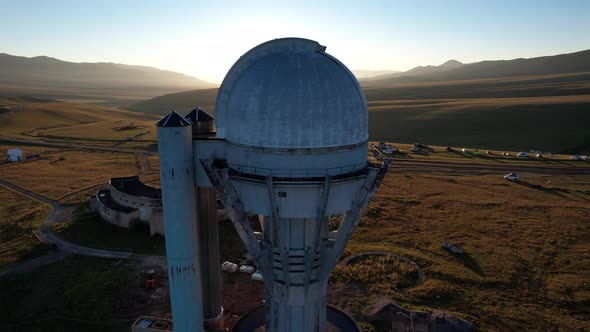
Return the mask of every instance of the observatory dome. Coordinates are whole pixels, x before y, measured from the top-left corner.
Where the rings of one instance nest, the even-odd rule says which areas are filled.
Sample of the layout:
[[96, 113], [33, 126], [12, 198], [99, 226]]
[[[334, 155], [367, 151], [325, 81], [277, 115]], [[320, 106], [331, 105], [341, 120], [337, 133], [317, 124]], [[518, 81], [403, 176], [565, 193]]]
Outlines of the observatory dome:
[[355, 76], [338, 60], [325, 52], [325, 47], [314, 41], [300, 38], [285, 38], [270, 41], [257, 46], [242, 56], [233, 66], [227, 74], [219, 90], [216, 107], [217, 136], [239, 145], [268, 148], [318, 148], [357, 145], [366, 142], [368, 138], [366, 100]]

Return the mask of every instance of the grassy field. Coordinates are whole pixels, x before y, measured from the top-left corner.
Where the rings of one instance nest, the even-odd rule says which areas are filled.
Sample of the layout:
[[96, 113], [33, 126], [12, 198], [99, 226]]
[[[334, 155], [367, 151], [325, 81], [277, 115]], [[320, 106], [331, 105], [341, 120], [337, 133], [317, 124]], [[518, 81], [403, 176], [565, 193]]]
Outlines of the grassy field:
[[49, 206], [33, 200], [0, 186], [0, 266], [17, 262], [45, 253], [50, 249], [46, 246], [41, 244], [30, 230], [39, 227], [49, 210]]
[[[405, 290], [380, 278], [376, 286], [370, 277], [346, 283], [355, 290], [338, 296], [338, 282], [332, 285], [332, 302], [359, 315], [377, 298], [387, 297], [409, 308], [447, 311], [472, 321], [483, 331], [525, 331], [590, 329], [587, 319], [590, 305], [590, 246], [587, 240], [590, 235], [590, 181], [587, 176], [520, 172], [522, 181], [515, 183], [501, 179], [505, 172], [486, 168], [499, 165], [516, 168], [524, 166], [579, 168], [589, 166], [589, 162], [568, 160], [569, 155], [554, 155], [551, 159], [517, 158], [514, 151], [534, 149], [557, 152], [584, 140], [589, 101], [584, 82], [573, 83], [561, 76], [562, 86], [555, 77], [546, 82], [480, 82], [480, 94], [466, 97], [458, 93], [470, 83], [458, 82], [454, 86], [426, 84], [402, 87], [376, 87], [369, 91], [370, 123], [389, 137], [404, 137], [395, 145], [405, 153], [394, 155], [394, 164], [343, 256], [366, 251], [387, 251], [409, 257], [420, 265], [425, 275], [424, 283]], [[13, 324], [40, 315], [87, 316], [89, 320], [135, 315], [138, 311], [122, 289], [127, 285], [127, 270], [118, 270], [114, 262], [75, 257], [62, 263], [46, 267], [24, 278], [2, 279], [7, 288], [2, 293], [2, 298], [12, 298], [16, 289], [39, 301], [18, 301], [12, 304], [16, 309], [0, 307], [1, 312], [11, 312], [6, 324]], [[114, 146], [127, 137], [146, 131], [151, 133], [120, 146], [141, 148], [154, 144], [153, 116], [61, 102], [4, 99], [0, 113], [0, 136], [95, 145]], [[20, 146], [26, 154], [40, 153], [42, 158], [29, 162], [0, 165], [0, 178], [50, 198], [76, 203], [85, 202], [93, 186], [108, 182], [109, 177], [151, 173], [141, 178], [148, 184], [159, 185], [158, 156], [59, 149], [25, 145], [3, 144], [0, 150]], [[45, 251], [27, 230], [37, 226], [49, 209], [41, 204], [0, 188], [1, 264], [12, 263]], [[101, 222], [94, 216], [83, 214], [76, 221], [54, 227], [61, 237], [87, 246], [148, 253], [163, 254], [163, 243], [151, 239], [145, 229], [129, 231]], [[229, 222], [221, 222], [220, 227], [222, 261], [242, 259], [244, 249]], [[49, 320], [42, 323], [49, 331], [94, 330], [93, 323], [87, 326], [71, 321]], [[428, 162], [479, 165], [485, 170], [450, 170], [428, 167]], [[453, 256], [440, 247], [444, 240], [463, 247], [467, 254]], [[515, 95], [500, 98], [491, 91], [494, 83], [497, 89], [511, 84]], [[223, 296], [243, 314], [248, 298], [236, 302], [229, 293]], [[408, 152], [414, 142], [435, 144], [418, 153]], [[238, 291], [244, 277], [225, 278]], [[109, 330], [128, 330], [130, 321], [109, 326]], [[459, 152], [462, 147], [481, 149], [478, 154], [465, 155]], [[44, 330], [33, 324], [17, 329], [27, 331]], [[444, 151], [444, 145], [454, 146], [455, 151]], [[119, 291], [123, 299], [116, 300], [113, 294]], [[94, 282], [110, 285], [108, 291]], [[98, 297], [113, 305], [107, 308]], [[501, 156], [505, 151], [511, 151], [511, 157]], [[113, 278], [110, 270], [121, 272]], [[374, 126], [370, 134], [376, 139]], [[63, 290], [75, 289], [74, 294]]]
[[77, 256], [72, 256], [61, 262], [52, 264], [27, 274], [25, 279], [22, 275], [0, 278], [3, 286], [0, 310], [3, 314], [0, 330], [10, 332], [25, 331], [129, 331], [131, 324], [138, 316], [147, 312], [150, 292], [141, 289], [142, 279], [141, 273], [127, 263], [114, 260]]
[[75, 220], [67, 223], [58, 223], [53, 226], [54, 232], [60, 237], [67, 241], [92, 248], [122, 251], [130, 252], [138, 254], [161, 255], [165, 255], [165, 243], [163, 237], [159, 236], [151, 237], [148, 225], [140, 224], [132, 229], [126, 229], [106, 222], [100, 218], [97, 214], [84, 212], [87, 206], [87, 203], [81, 203], [78, 207]]
[[[590, 245], [587, 240], [590, 235], [590, 182], [587, 176], [550, 176], [524, 173], [525, 184], [538, 184], [540, 189], [502, 179], [501, 174], [482, 174], [478, 172], [458, 172], [446, 174], [433, 174], [419, 169], [397, 173], [394, 168], [387, 176], [343, 256], [364, 251], [388, 251], [409, 257], [421, 266], [425, 275], [424, 283], [406, 291], [397, 291], [395, 287], [361, 288], [358, 295], [341, 301], [341, 305], [349, 304], [352, 312], [361, 312], [369, 303], [368, 298], [390, 297], [404, 306], [429, 310], [437, 309], [451, 312], [475, 322], [482, 331], [517, 331], [574, 330], [590, 328], [588, 320], [590, 299]], [[445, 240], [465, 249], [465, 255], [452, 255], [440, 247]]]
[[137, 157], [131, 154], [105, 152], [101, 153], [97, 152], [66, 151], [52, 153], [48, 155], [43, 155], [36, 161], [24, 163], [12, 163], [2, 165], [0, 178], [55, 200], [69, 193], [83, 189], [87, 187], [107, 183], [111, 177], [135, 175], [139, 172], [140, 166]]
[[156, 138], [154, 125], [158, 117], [149, 115], [109, 108], [67, 102], [46, 100], [25, 97], [17, 98], [0, 97], [0, 132], [2, 136], [46, 141], [111, 146], [125, 144], [124, 140], [130, 137], [140, 136], [133, 139], [145, 146], [155, 143]]

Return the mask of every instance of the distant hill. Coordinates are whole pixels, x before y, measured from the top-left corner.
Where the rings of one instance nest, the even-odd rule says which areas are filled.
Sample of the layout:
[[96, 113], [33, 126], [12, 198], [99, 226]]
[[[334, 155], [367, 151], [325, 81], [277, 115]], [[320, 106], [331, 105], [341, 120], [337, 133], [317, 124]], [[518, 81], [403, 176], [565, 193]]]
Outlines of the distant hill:
[[375, 70], [357, 69], [353, 69], [352, 72], [356, 77], [358, 79], [365, 78], [369, 78], [373, 77], [380, 76], [397, 73], [400, 73], [400, 71], [388, 70]]
[[214, 114], [216, 96], [219, 89], [215, 88], [213, 89], [204, 89], [187, 91], [183, 92], [164, 95], [147, 100], [142, 101], [129, 105], [123, 108], [131, 111], [140, 112], [157, 115], [162, 115], [166, 114], [172, 110], [176, 111], [183, 115], [187, 113], [197, 105], [210, 114]]
[[447, 71], [453, 69], [458, 68], [464, 65], [464, 64], [456, 60], [449, 60], [444, 63], [440, 65], [436, 66], [432, 65], [422, 66], [415, 67], [407, 71], [400, 71], [377, 76], [377, 75], [370, 77], [356, 77], [362, 82], [369, 81], [384, 80], [393, 78], [424, 75]]
[[31, 58], [0, 53], [0, 95], [9, 96], [16, 96], [24, 94], [47, 98], [78, 100], [99, 104], [118, 105], [163, 94], [191, 89], [211, 88], [217, 85], [186, 75], [170, 71], [160, 70], [152, 67], [128, 65], [112, 63], [75, 63], [44, 56], [39, 56]]
[[[590, 72], [590, 50], [586, 50], [573, 53], [524, 59], [484, 61], [467, 64], [462, 64], [453, 61], [449, 61], [442, 65], [437, 67], [430, 66], [422, 67], [417, 67], [407, 72], [361, 80], [361, 84], [365, 86], [387, 85], [403, 83], [461, 80], [465, 80], [522, 76], [563, 74], [568, 73]], [[445, 65], [446, 70], [431, 70]]]

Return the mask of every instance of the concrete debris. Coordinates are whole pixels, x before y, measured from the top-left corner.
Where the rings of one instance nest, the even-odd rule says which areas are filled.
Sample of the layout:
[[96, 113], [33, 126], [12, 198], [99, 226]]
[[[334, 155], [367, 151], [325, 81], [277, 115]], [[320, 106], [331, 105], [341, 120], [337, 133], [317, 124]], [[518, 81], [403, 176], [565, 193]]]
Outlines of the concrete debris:
[[222, 270], [227, 272], [232, 273], [236, 272], [238, 269], [238, 265], [227, 261], [223, 263], [221, 267]]
[[255, 267], [248, 265], [242, 265], [241, 267], [240, 265], [239, 271], [245, 273], [251, 274], [255, 272]]
[[258, 270], [251, 275], [251, 279], [258, 281], [263, 281], [263, 278], [261, 272]]

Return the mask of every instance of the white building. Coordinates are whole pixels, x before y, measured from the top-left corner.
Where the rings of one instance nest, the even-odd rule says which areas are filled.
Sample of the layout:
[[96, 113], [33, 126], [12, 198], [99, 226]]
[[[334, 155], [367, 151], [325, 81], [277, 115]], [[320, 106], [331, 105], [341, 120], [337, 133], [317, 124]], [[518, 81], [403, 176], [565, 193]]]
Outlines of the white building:
[[11, 149], [7, 151], [7, 157], [8, 161], [13, 162], [21, 161], [22, 159], [22, 150], [18, 148], [14, 148], [16, 149]]

